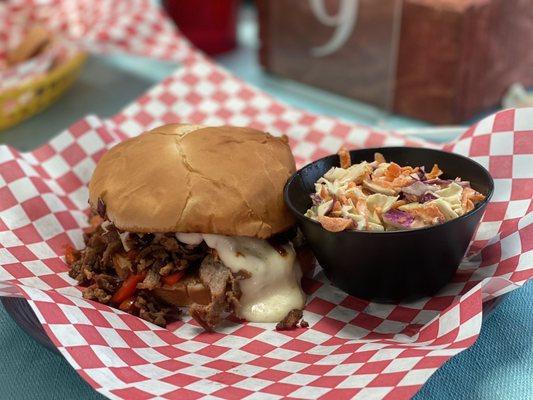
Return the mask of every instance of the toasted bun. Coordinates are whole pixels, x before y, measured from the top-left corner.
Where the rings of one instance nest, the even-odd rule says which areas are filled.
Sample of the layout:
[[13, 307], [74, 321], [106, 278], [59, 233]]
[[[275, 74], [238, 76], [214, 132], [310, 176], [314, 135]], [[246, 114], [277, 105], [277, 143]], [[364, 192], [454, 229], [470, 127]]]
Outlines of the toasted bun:
[[290, 228], [294, 222], [283, 202], [283, 188], [286, 181], [295, 172], [295, 163], [287, 141], [254, 129], [225, 126], [215, 127], [173, 124], [159, 127], [118, 144], [103, 155], [94, 172], [89, 187], [91, 207], [96, 210], [99, 197], [104, 201], [108, 218], [120, 229], [135, 232], [162, 232], [207, 233], [265, 238]]
[[164, 286], [153, 290], [153, 294], [159, 299], [168, 304], [180, 307], [184, 307], [194, 303], [206, 305], [211, 301], [211, 297], [209, 289], [201, 282], [196, 274], [192, 275], [189, 275], [175, 284], [171, 286], [164, 285]]

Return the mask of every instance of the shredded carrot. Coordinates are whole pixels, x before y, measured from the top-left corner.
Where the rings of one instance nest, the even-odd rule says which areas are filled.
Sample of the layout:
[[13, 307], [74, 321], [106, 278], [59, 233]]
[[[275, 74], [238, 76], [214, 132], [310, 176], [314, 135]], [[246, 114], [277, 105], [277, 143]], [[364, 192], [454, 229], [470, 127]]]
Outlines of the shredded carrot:
[[328, 201], [332, 198], [331, 197], [329, 194], [327, 189], [323, 186], [321, 189], [320, 194], [320, 196], [323, 200]]
[[318, 217], [318, 221], [322, 226], [325, 229], [331, 232], [340, 232], [349, 228], [353, 225], [353, 221], [351, 219], [339, 218], [335, 218], [323, 216]]
[[443, 171], [439, 169], [438, 165], [436, 164], [435, 163], [431, 171], [427, 174], [426, 175], [428, 179], [435, 179], [439, 177], [439, 176], [443, 174]]
[[401, 167], [397, 164], [393, 162], [392, 162], [386, 170], [385, 175], [386, 179], [390, 181], [392, 181], [396, 178], [400, 176], [401, 172]]
[[350, 167], [351, 165], [351, 159], [349, 151], [343, 146], [337, 152], [340, 162], [340, 167], [346, 169]]

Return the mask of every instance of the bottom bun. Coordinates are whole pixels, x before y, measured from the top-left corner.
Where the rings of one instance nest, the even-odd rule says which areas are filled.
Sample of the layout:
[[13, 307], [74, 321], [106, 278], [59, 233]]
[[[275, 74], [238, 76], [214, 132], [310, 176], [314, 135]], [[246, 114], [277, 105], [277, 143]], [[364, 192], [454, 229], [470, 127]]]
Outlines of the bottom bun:
[[180, 307], [184, 307], [194, 303], [205, 305], [209, 304], [211, 300], [210, 291], [199, 279], [196, 272], [193, 274], [187, 275], [187, 276], [172, 286], [166, 285], [160, 288], [156, 288], [152, 292], [156, 298], [168, 304]]

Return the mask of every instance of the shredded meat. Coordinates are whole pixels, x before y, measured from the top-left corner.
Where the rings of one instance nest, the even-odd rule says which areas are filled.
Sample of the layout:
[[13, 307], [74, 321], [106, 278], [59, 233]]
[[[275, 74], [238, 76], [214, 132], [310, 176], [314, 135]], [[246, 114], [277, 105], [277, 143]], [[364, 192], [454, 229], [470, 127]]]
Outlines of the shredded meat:
[[95, 300], [104, 304], [107, 304], [110, 300], [113, 294], [117, 289], [119, 285], [119, 281], [116, 277], [109, 275], [103, 274], [99, 274], [94, 276], [94, 283], [86, 289], [83, 293], [83, 297], [91, 300]]
[[[105, 218], [105, 204], [99, 200], [99, 215], [90, 216], [91, 226], [83, 233], [86, 247], [80, 251], [69, 248], [66, 253], [66, 260], [70, 267], [69, 275], [86, 287], [83, 294], [84, 298], [107, 304], [112, 303], [122, 309], [149, 321], [162, 326], [178, 316], [177, 309], [150, 295], [150, 291], [162, 286], [162, 278], [189, 268], [198, 268], [200, 261], [209, 253], [206, 245], [191, 246], [178, 242], [173, 234], [143, 234], [129, 233], [127, 240], [127, 251], [120, 237], [121, 231]], [[114, 296], [131, 275], [145, 274], [144, 280], [137, 284], [129, 298], [120, 304], [115, 304]]]
[[163, 327], [171, 320], [177, 320], [180, 315], [180, 310], [175, 307], [166, 306], [152, 296], [149, 292], [141, 291], [137, 297], [133, 306], [138, 310], [139, 316], [143, 319]]
[[[85, 231], [84, 239], [86, 247], [80, 251], [69, 248], [66, 253], [66, 260], [70, 267], [69, 275], [85, 287], [83, 294], [84, 298], [112, 305], [155, 324], [163, 326], [179, 317], [179, 308], [166, 303], [161, 297], [154, 297], [153, 291], [162, 287], [164, 282], [173, 281], [179, 272], [191, 268], [197, 268], [200, 281], [209, 289], [210, 301], [208, 305], [195, 303], [189, 307], [190, 314], [206, 331], [212, 331], [221, 320], [224, 313], [237, 309], [242, 294], [239, 281], [250, 278], [251, 273], [241, 270], [234, 274], [222, 262], [215, 251], [210, 250], [204, 242], [198, 245], [189, 245], [179, 242], [173, 233], [151, 234], [129, 233], [125, 249], [122, 239], [123, 233], [105, 218], [105, 204], [99, 200], [99, 215], [90, 217], [91, 227]], [[302, 315], [301, 310], [294, 310], [278, 325], [277, 329], [291, 329], [296, 326]], [[282, 254], [285, 250], [282, 245], [295, 235], [292, 233], [275, 236], [270, 243]], [[131, 278], [140, 278], [132, 284]]]
[[152, 290], [157, 287], [159, 286], [160, 277], [159, 273], [152, 269], [150, 270], [149, 270], [144, 280], [139, 284], [137, 286], [138, 289], [143, 289]]
[[296, 329], [298, 326], [298, 322], [302, 319], [303, 315], [303, 311], [299, 309], [293, 309], [285, 316], [283, 320], [279, 322], [276, 326], [276, 330], [289, 330]]
[[160, 244], [168, 251], [170, 251], [175, 252], [180, 251], [180, 246], [178, 242], [175, 238], [171, 237], [163, 236], [159, 241]]
[[111, 261], [112, 256], [120, 250], [122, 250], [122, 243], [119, 239], [108, 244], [103, 254], [102, 255], [102, 262], [105, 266], [106, 265]]
[[238, 307], [241, 293], [238, 281], [252, 276], [248, 272], [240, 271], [235, 275], [220, 261], [216, 255], [210, 254], [204, 258], [199, 271], [199, 275], [201, 282], [210, 289], [211, 301], [208, 305], [192, 304], [189, 308], [190, 315], [207, 331], [213, 331], [215, 327], [220, 321], [223, 313], [232, 309]]

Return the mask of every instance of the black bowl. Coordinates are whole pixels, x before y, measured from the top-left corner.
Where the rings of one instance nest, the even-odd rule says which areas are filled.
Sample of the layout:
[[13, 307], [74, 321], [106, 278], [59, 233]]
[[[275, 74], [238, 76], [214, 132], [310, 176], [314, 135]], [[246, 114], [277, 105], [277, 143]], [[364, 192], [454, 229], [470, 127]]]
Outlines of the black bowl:
[[432, 149], [400, 147], [354, 150], [350, 152], [352, 162], [373, 161], [375, 152], [383, 153], [387, 161], [394, 161], [400, 165], [423, 166], [429, 171], [436, 162], [444, 172], [443, 178], [453, 179], [457, 177], [470, 181], [473, 188], [486, 196], [485, 200], [477, 205], [471, 212], [443, 224], [421, 229], [389, 232], [347, 231], [336, 233], [327, 231], [317, 222], [303, 215], [311, 205], [310, 194], [314, 192], [314, 183], [333, 166], [339, 166], [338, 155], [332, 155], [318, 160], [297, 171], [288, 181], [284, 190], [285, 202], [297, 219], [298, 224], [326, 275], [335, 285], [354, 296], [380, 302], [398, 302], [432, 295], [450, 281], [463, 258], [489, 200], [493, 194], [494, 184], [491, 176], [481, 165], [463, 156]]

